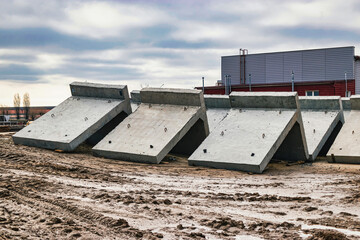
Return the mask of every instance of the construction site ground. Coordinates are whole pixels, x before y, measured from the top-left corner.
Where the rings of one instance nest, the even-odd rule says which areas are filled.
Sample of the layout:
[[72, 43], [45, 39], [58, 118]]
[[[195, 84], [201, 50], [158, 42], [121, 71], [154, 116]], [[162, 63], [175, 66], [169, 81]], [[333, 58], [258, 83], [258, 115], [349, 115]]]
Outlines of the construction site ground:
[[91, 147], [82, 144], [74, 153], [65, 153], [12, 144], [11, 133], [0, 133], [0, 239], [234, 239], [243, 240], [272, 239], [360, 239], [360, 165], [340, 164], [331, 164], [322, 159], [313, 163], [300, 163], [273, 162], [269, 164], [263, 174], [250, 174], [243, 172], [188, 166], [186, 158], [178, 156], [168, 156], [160, 165], [133, 163], [96, 157], [91, 154]]

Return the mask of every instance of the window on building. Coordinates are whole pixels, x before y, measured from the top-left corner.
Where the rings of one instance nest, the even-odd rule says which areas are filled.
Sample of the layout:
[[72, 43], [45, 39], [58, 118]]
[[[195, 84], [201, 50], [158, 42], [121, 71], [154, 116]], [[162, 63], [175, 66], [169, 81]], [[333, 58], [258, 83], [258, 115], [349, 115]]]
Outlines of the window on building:
[[305, 94], [307, 96], [319, 96], [319, 91], [317, 90], [309, 90], [311, 91], [306, 91]]

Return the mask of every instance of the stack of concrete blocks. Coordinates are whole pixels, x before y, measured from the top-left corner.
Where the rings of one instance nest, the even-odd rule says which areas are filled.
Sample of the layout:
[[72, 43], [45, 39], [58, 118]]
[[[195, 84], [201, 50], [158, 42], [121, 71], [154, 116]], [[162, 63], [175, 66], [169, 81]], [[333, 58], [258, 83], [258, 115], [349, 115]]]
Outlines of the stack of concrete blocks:
[[281, 160], [294, 161], [304, 160], [308, 159], [308, 154], [302, 119], [299, 106], [299, 102], [297, 93], [289, 92], [232, 92], [230, 95], [230, 104], [231, 108], [225, 118], [222, 119], [200, 146], [189, 158], [189, 165], [206, 166], [210, 167], [244, 171], [258, 173], [262, 173], [269, 162], [272, 158]]
[[98, 84], [83, 82], [74, 82], [70, 84], [72, 96], [67, 99], [59, 105], [14, 135], [13, 140], [15, 144], [19, 144], [50, 149], [57, 149], [65, 151], [73, 151], [77, 146], [86, 141], [92, 144], [96, 144], [124, 119], [131, 113], [130, 101], [128, 91], [126, 85], [112, 85]]
[[347, 118], [350, 114], [351, 108], [350, 97], [342, 97], [341, 99], [343, 110], [344, 118], [345, 122]]
[[340, 130], [344, 122], [341, 98], [337, 96], [317, 96], [313, 97], [307, 96], [305, 97], [299, 97], [301, 112], [309, 155], [309, 160], [314, 161], [318, 155], [325, 156]]
[[360, 102], [360, 95], [354, 95], [350, 97], [351, 109], [350, 114], [346, 118], [345, 124], [344, 124], [335, 140], [328, 153], [327, 158], [329, 162], [346, 163], [353, 163], [360, 164]]
[[170, 152], [187, 155], [189, 156], [200, 144], [205, 139], [209, 132], [204, 99], [202, 92], [198, 90], [170, 89], [156, 88], [145, 88], [140, 91], [141, 103], [137, 110], [122, 122], [100, 142], [93, 149], [94, 154], [109, 158], [129, 161], [151, 163], [160, 163], [166, 155]]

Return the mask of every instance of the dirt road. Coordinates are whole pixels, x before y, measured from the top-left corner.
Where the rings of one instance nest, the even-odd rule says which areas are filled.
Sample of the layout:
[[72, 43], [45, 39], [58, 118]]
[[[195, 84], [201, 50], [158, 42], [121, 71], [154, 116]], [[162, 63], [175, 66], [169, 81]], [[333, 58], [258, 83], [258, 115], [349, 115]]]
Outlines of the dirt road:
[[360, 165], [330, 164], [322, 160], [313, 164], [301, 164], [288, 166], [284, 163], [271, 163], [263, 174], [255, 175], [240, 172], [188, 166], [186, 158], [169, 157], [159, 165], [139, 164], [106, 159], [92, 156], [89, 147], [81, 146], [76, 153], [59, 153], [53, 151], [14, 145], [9, 134], [1, 134], [0, 139], [0, 239], [162, 239], [334, 239], [360, 239]]

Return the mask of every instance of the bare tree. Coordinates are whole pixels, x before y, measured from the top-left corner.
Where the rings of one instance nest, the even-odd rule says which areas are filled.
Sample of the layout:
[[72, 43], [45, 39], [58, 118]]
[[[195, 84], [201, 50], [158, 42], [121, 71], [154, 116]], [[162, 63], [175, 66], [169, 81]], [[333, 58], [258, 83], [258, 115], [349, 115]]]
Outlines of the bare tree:
[[14, 96], [13, 102], [16, 113], [16, 116], [19, 121], [20, 118], [20, 106], [21, 102], [19, 94], [20, 93], [16, 93]]
[[0, 105], [1, 111], [1, 115], [5, 115], [5, 105], [1, 104]]
[[8, 115], [8, 106], [4, 104], [0, 104], [0, 108], [2, 109], [1, 114], [4, 115]]
[[30, 98], [29, 93], [25, 93], [23, 96], [23, 105], [25, 112], [25, 119], [27, 120], [29, 119], [30, 103]]

